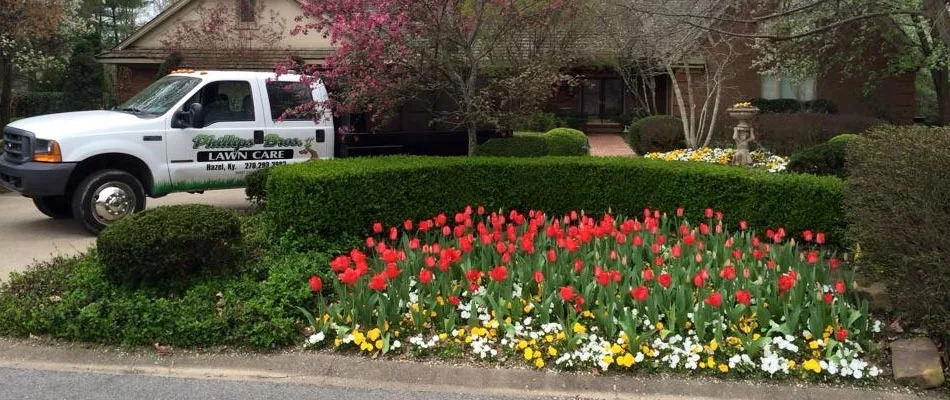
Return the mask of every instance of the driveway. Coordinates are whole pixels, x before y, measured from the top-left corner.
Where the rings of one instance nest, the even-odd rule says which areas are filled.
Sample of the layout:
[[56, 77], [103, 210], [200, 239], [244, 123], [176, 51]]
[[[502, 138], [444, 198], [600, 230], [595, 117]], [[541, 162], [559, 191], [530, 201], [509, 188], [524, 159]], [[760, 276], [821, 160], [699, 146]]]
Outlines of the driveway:
[[[70, 255], [85, 251], [90, 245], [94, 244], [96, 238], [88, 233], [72, 220], [52, 220], [35, 209], [32, 200], [15, 193], [0, 193], [0, 281], [6, 280], [10, 272], [22, 270], [37, 260], [47, 260], [59, 255]], [[147, 199], [148, 208], [164, 205], [198, 203], [238, 209], [251, 208], [250, 204], [246, 201], [243, 189], [209, 191], [201, 194], [174, 193], [158, 199]]]

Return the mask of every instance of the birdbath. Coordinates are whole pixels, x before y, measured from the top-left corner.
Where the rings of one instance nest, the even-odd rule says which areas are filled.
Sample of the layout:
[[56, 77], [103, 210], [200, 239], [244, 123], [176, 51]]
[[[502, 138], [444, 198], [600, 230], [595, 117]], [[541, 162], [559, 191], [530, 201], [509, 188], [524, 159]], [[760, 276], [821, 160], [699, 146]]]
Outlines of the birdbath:
[[753, 163], [749, 148], [749, 143], [755, 140], [754, 131], [749, 122], [760, 110], [747, 102], [739, 103], [726, 110], [731, 117], [737, 119], [738, 123], [734, 130], [733, 138], [736, 143], [736, 151], [733, 157], [732, 163], [739, 165], [751, 165]]

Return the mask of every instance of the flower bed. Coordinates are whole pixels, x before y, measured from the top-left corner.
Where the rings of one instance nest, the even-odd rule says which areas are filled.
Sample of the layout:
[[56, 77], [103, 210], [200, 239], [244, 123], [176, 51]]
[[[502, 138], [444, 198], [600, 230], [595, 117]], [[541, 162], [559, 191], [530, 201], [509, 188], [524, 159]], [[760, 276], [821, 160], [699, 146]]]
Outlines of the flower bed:
[[[735, 152], [734, 148], [713, 148], [704, 147], [697, 149], [679, 149], [663, 153], [656, 152], [646, 154], [644, 157], [652, 159], [658, 159], [666, 161], [700, 161], [710, 163], [726, 165], [730, 163]], [[785, 170], [789, 161], [788, 158], [776, 155], [764, 150], [756, 150], [751, 152], [753, 163], [752, 167], [765, 169], [771, 172], [781, 172]]]
[[851, 275], [840, 269], [837, 258], [822, 249], [825, 234], [805, 231], [800, 245], [788, 239], [783, 229], [767, 230], [763, 238], [748, 230], [744, 221], [736, 232], [726, 231], [721, 213], [708, 209], [699, 224], [686, 221], [680, 208], [673, 217], [646, 209], [641, 219], [631, 219], [607, 214], [598, 219], [574, 212], [554, 219], [541, 212], [499, 214], [469, 207], [452, 217], [443, 214], [421, 221], [406, 220], [401, 226], [385, 228], [377, 222], [363, 249], [355, 249], [329, 263], [334, 275], [311, 278], [310, 284], [317, 298], [308, 346], [355, 350], [362, 353], [469, 354], [477, 358], [523, 362], [534, 367], [574, 368], [703, 370], [719, 374], [765, 373], [771, 376], [848, 377], [859, 379], [880, 373], [864, 359], [872, 333], [880, 324], [869, 319], [866, 303], [853, 297]]

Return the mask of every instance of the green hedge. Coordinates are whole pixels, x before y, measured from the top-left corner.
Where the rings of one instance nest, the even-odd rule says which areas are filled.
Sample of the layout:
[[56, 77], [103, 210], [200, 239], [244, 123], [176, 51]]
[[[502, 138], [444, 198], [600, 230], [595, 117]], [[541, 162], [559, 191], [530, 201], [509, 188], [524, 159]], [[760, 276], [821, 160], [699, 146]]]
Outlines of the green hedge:
[[22, 118], [57, 113], [65, 111], [63, 104], [64, 97], [62, 92], [26, 92], [18, 95], [14, 99], [14, 115]]
[[678, 117], [666, 115], [659, 115], [642, 118], [632, 123], [628, 128], [628, 143], [634, 146], [638, 154], [646, 154], [652, 152], [663, 152], [685, 147], [685, 140], [681, 121]]
[[846, 201], [849, 228], [860, 249], [859, 265], [874, 276], [884, 279], [896, 311], [902, 314], [902, 322], [927, 327], [933, 333], [950, 335], [950, 265], [948, 261], [950, 238], [946, 231], [950, 221], [950, 129], [921, 127], [879, 127], [871, 130], [852, 142], [847, 151], [848, 175]]
[[848, 145], [852, 141], [859, 136], [852, 134], [843, 134], [835, 137], [825, 143], [794, 153], [791, 158], [787, 167], [789, 171], [804, 173], [809, 173], [819, 175], [833, 175], [841, 177], [845, 177], [845, 158]]
[[639, 158], [552, 157], [538, 158], [439, 158], [398, 156], [392, 157], [329, 160], [321, 162], [279, 167], [271, 171], [267, 184], [269, 214], [275, 225], [305, 241], [331, 240], [342, 234], [363, 235], [375, 220], [394, 225], [410, 218], [426, 218], [441, 212], [452, 212], [478, 203], [489, 208], [539, 209], [556, 214], [576, 210], [598, 213], [608, 211], [637, 216], [645, 206], [670, 211], [682, 205], [697, 217], [706, 206], [721, 209], [732, 223], [742, 218], [759, 229], [781, 225], [792, 231], [807, 229], [827, 232], [832, 240], [839, 240], [843, 229], [841, 218], [842, 182], [836, 178], [794, 174], [781, 174], [700, 163], [659, 161]]
[[230, 268], [238, 259], [242, 236], [239, 220], [233, 211], [206, 205], [175, 205], [154, 208], [118, 221], [107, 227], [97, 239], [97, 247], [103, 261], [107, 275], [116, 282], [132, 286], [163, 286], [173, 282], [186, 281], [205, 270], [221, 271]]
[[477, 147], [475, 155], [480, 156], [521, 157], [541, 157], [548, 154], [548, 145], [543, 135], [518, 135], [511, 137], [490, 139]]
[[797, 112], [828, 114], [836, 114], [838, 111], [837, 105], [832, 101], [824, 99], [820, 99], [809, 101], [801, 101], [794, 99], [767, 99], [757, 98], [749, 101], [758, 108], [762, 114], [775, 113], [799, 113]]

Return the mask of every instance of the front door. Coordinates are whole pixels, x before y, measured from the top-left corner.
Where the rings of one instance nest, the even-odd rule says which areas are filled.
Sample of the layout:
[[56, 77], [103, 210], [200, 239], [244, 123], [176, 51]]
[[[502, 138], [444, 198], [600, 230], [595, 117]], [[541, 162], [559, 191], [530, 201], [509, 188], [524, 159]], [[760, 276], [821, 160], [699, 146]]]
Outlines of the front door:
[[260, 163], [276, 162], [292, 157], [292, 151], [281, 153], [264, 153], [254, 150], [263, 139], [264, 120], [261, 94], [256, 81], [234, 80], [208, 82], [194, 96], [185, 103], [185, 107], [196, 102], [202, 104], [203, 124], [200, 128], [192, 127], [170, 130], [168, 136], [168, 154], [171, 182], [171, 187], [166, 192], [214, 189], [244, 186], [244, 178], [247, 170], [258, 168]]
[[622, 80], [614, 78], [589, 78], [583, 80], [581, 98], [581, 109], [587, 117], [597, 119], [609, 119], [617, 116], [623, 113], [624, 84]]

